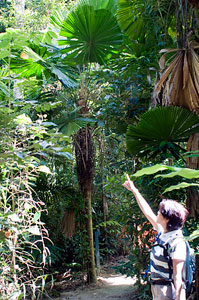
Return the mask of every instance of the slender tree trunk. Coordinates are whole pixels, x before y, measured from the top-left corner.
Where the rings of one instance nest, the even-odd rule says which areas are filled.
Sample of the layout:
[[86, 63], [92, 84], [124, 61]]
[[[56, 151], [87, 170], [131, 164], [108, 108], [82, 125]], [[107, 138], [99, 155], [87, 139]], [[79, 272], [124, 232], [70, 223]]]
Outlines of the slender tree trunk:
[[106, 222], [106, 218], [108, 210], [108, 207], [105, 195], [104, 188], [104, 181], [105, 183], [104, 176], [104, 155], [105, 151], [104, 146], [104, 135], [102, 135], [100, 141], [99, 140], [100, 146], [101, 162], [101, 166], [100, 166], [102, 177], [101, 190], [102, 188], [102, 199], [103, 215], [103, 221]]
[[87, 225], [87, 229], [89, 248], [89, 257], [87, 258], [88, 262], [88, 283], [96, 283], [96, 272], [95, 267], [94, 248], [93, 233], [92, 216], [92, 208], [91, 199], [93, 180], [94, 165], [93, 160], [94, 153], [93, 149], [92, 138], [92, 128], [88, 127], [79, 130], [76, 136], [75, 141], [75, 149], [76, 157], [77, 173], [79, 185], [81, 191], [86, 203]]
[[15, 9], [16, 19], [17, 27], [22, 28], [24, 27], [24, 21], [25, 5], [25, 0], [15, 0]]
[[[89, 283], [96, 283], [96, 272], [95, 265], [94, 246], [93, 234], [92, 213], [92, 198], [91, 200], [93, 182], [94, 172], [94, 149], [92, 139], [92, 129], [89, 125], [85, 128], [81, 128], [76, 135], [75, 140], [75, 152], [76, 158], [77, 174], [79, 186], [86, 203], [87, 219], [87, 229], [89, 248], [88, 266], [87, 279]], [[79, 100], [77, 105], [81, 107], [79, 113], [88, 117], [89, 111], [87, 104], [87, 84], [82, 77], [80, 88], [80, 93]]]
[[90, 187], [87, 191], [86, 201], [88, 218], [87, 223], [87, 227], [89, 246], [89, 253], [88, 272], [88, 276], [87, 281], [90, 283], [96, 283], [96, 270], [95, 265], [94, 246], [93, 233], [92, 214], [91, 195], [91, 189]]
[[[25, 4], [25, 0], [15, 0], [15, 10], [16, 22], [16, 26], [19, 28], [24, 29], [24, 22]], [[13, 93], [15, 98], [18, 99], [23, 99], [24, 97], [23, 93], [22, 93], [18, 84], [21, 82], [23, 82], [23, 80], [22, 80], [17, 79], [13, 81]]]

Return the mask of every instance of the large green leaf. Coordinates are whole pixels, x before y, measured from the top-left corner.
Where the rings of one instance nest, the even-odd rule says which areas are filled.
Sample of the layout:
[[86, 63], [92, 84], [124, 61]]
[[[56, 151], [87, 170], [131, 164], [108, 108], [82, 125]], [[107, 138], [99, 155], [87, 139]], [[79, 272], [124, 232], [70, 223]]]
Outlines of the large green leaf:
[[88, 5], [93, 6], [95, 10], [104, 9], [111, 11], [114, 15], [115, 14], [117, 9], [118, 1], [116, 0], [102, 0], [98, 1], [94, 0], [81, 0], [79, 3], [81, 2], [81, 5]]
[[186, 188], [192, 186], [199, 186], [199, 182], [198, 184], [196, 183], [192, 183], [182, 182], [176, 185], [173, 185], [165, 189], [163, 193], [165, 193], [178, 189]]
[[158, 172], [161, 171], [167, 170], [169, 168], [165, 165], [160, 164], [156, 164], [156, 165], [148, 167], [146, 167], [136, 172], [133, 176], [139, 177], [140, 176], [146, 175], [150, 175]]
[[169, 168], [173, 171], [171, 173], [162, 175], [158, 175], [155, 177], [158, 177], [171, 178], [175, 176], [180, 176], [184, 178], [191, 179], [195, 178], [199, 178], [199, 171], [197, 170], [187, 168], [183, 168], [171, 167]]
[[65, 134], [65, 135], [70, 136], [73, 134], [77, 133], [77, 132], [80, 128], [87, 127], [85, 126], [89, 123], [96, 123], [96, 120], [94, 119], [88, 118], [81, 116], [78, 112], [80, 108], [78, 108], [71, 112], [65, 112], [59, 120], [55, 121], [56, 122], [58, 126], [60, 131]]
[[66, 16], [66, 12], [60, 11], [61, 10], [56, 10], [50, 18], [50, 23], [52, 27], [53, 25], [56, 29], [58, 27], [60, 29], [64, 20], [64, 19]]
[[34, 76], [38, 79], [39, 79], [43, 78], [44, 74], [49, 78], [49, 74], [45, 73], [45, 67], [41, 65], [44, 63], [46, 58], [50, 56], [50, 54], [45, 47], [41, 47], [37, 45], [31, 43], [30, 47], [24, 47], [23, 51], [20, 56], [22, 57], [20, 58], [13, 58], [11, 61], [11, 66], [12, 70], [21, 76], [19, 77], [25, 78], [29, 78]]
[[[167, 170], [172, 171], [169, 173], [156, 175], [155, 178], [159, 177], [166, 178], [171, 178], [175, 176], [180, 176], [184, 178], [191, 179], [195, 179], [199, 178], [199, 170], [197, 170], [186, 168], [182, 168], [173, 166], [169, 166], [160, 164], [159, 164], [154, 165], [149, 167], [146, 167], [136, 172], [133, 176], [137, 177], [145, 175], [151, 175], [156, 173], [159, 172]], [[199, 182], [181, 182], [179, 183], [171, 186], [165, 189], [163, 193], [165, 193], [178, 189], [186, 188], [192, 186], [199, 186]]]
[[[31, 43], [31, 48], [26, 46], [21, 54], [21, 59], [16, 58], [11, 60], [11, 68], [18, 74], [22, 77], [29, 78], [34, 76], [38, 79], [45, 79], [54, 76], [59, 80], [60, 80], [65, 87], [74, 87], [75, 84], [74, 73], [70, 63], [67, 65], [63, 65], [55, 60], [59, 60], [59, 57], [55, 57], [48, 51], [47, 47], [39, 46]], [[53, 49], [53, 47], [50, 48]]]
[[127, 131], [126, 138], [127, 149], [131, 155], [145, 156], [149, 155], [151, 156], [163, 153], [164, 154], [170, 152], [173, 156], [178, 157], [181, 149], [178, 143], [183, 141], [187, 141], [190, 135], [199, 131], [199, 120], [198, 116], [188, 110], [177, 107], [159, 107], [151, 110], [142, 115], [139, 122], [137, 126], [129, 125]]
[[177, 167], [173, 166], [169, 166], [160, 164], [158, 164], [148, 167], [146, 167], [136, 172], [133, 176], [140, 177], [138, 176], [149, 175], [154, 174], [161, 171], [168, 170], [173, 171], [170, 173], [166, 174], [156, 175], [156, 177], [163, 177], [167, 178], [177, 176], [177, 175], [182, 177], [185, 178], [190, 179], [199, 178], [199, 170], [197, 170], [186, 168]]
[[[62, 25], [62, 29], [60, 31], [60, 35], [65, 38], [59, 41], [59, 45], [66, 46], [62, 51], [63, 53], [67, 53], [71, 55], [75, 61], [81, 64], [86, 64], [92, 62], [104, 63], [108, 55], [115, 52], [116, 48], [121, 45], [122, 39], [122, 35], [118, 24], [116, 19], [110, 10], [104, 7], [106, 2], [110, 4], [111, 1], [88, 1], [80, 0], [78, 4], [67, 16]], [[92, 3], [98, 3], [97, 7]], [[115, 1], [111, 2], [115, 5]]]

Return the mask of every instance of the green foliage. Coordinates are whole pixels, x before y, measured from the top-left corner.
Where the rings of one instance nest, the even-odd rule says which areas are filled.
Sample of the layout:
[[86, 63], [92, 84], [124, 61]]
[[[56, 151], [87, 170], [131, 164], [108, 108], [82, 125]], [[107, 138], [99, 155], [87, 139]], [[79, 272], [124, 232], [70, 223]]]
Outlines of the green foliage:
[[145, 34], [145, 25], [144, 20], [142, 16], [145, 10], [145, 8], [142, 1], [131, 1], [119, 0], [121, 1], [118, 1], [119, 8], [117, 13], [119, 22], [120, 23], [122, 28], [126, 34], [130, 36], [131, 39], [142, 39]]
[[80, 106], [78, 109], [77, 107], [74, 111], [70, 112], [62, 112], [62, 113], [61, 117], [57, 120], [55, 120], [58, 126], [60, 131], [68, 136], [70, 136], [73, 134], [77, 133], [80, 128], [84, 128], [89, 124], [96, 123], [97, 121], [97, 120], [85, 117], [84, 116], [79, 114], [78, 111], [80, 110]]
[[[157, 175], [154, 177], [156, 178], [160, 177], [165, 178], [172, 178], [175, 176], [179, 176], [188, 179], [195, 179], [199, 178], [199, 171], [187, 168], [184, 168], [169, 166], [158, 164], [153, 166], [144, 168], [138, 171], [133, 175], [136, 176], [140, 176], [152, 174], [162, 171], [167, 170], [171, 171], [170, 173]], [[163, 194], [164, 193], [166, 193], [172, 191], [176, 189], [186, 188], [190, 186], [199, 186], [199, 183], [195, 182], [182, 182], [175, 185], [173, 185], [164, 190]]]
[[70, 65], [69, 66], [65, 66], [57, 62], [57, 53], [56, 56], [56, 62], [54, 56], [50, 53], [46, 47], [41, 47], [36, 45], [32, 42], [31, 47], [24, 47], [23, 51], [21, 54], [21, 59], [17, 58], [18, 59], [12, 59], [11, 63], [11, 67], [13, 71], [20, 75], [20, 78], [29, 78], [34, 76], [38, 79], [42, 79], [45, 80], [50, 78], [53, 76], [59, 80], [66, 87], [74, 87], [75, 83], [74, 78], [74, 72]]
[[24, 32], [18, 29], [9, 28], [6, 32], [2, 33], [0, 33], [0, 59], [4, 59], [8, 57], [10, 57], [12, 49], [13, 50], [19, 50], [23, 48], [24, 46], [28, 44], [29, 36], [25, 35]]
[[8, 0], [6, 1], [1, 1], [0, 6], [1, 15], [0, 16], [0, 32], [4, 32], [5, 31], [7, 27], [11, 27], [15, 24], [16, 20], [15, 17], [15, 13], [14, 9], [13, 2], [12, 0]]
[[190, 241], [194, 240], [199, 237], [199, 229], [198, 229], [194, 231], [190, 234], [190, 235], [188, 239]]
[[[0, 214], [1, 223], [0, 234], [0, 245], [1, 253], [0, 266], [2, 271], [0, 283], [2, 296], [6, 298], [15, 295], [15, 297], [42, 297], [47, 276], [43, 267], [48, 266], [51, 260], [50, 249], [52, 252], [52, 259], [54, 262], [60, 259], [59, 255], [53, 247], [49, 239], [45, 224], [40, 220], [46, 209], [43, 202], [38, 197], [35, 191], [36, 178], [42, 173], [53, 174], [47, 165], [47, 160], [52, 154], [54, 157], [67, 156], [64, 160], [71, 159], [71, 155], [66, 147], [67, 138], [53, 130], [48, 130], [49, 124], [52, 128], [53, 123], [45, 122], [45, 119], [41, 114], [35, 122], [28, 116], [24, 114], [17, 113], [15, 109], [9, 109], [3, 106], [0, 111], [1, 119], [0, 125], [1, 137], [0, 147], [1, 157], [0, 163], [1, 171], [1, 186], [0, 201], [1, 205]], [[13, 108], [17, 105], [18, 100], [12, 100]]]
[[[26, 32], [30, 33], [32, 32], [36, 32], [39, 30], [44, 30], [48, 27], [49, 21], [49, 17], [54, 10], [63, 8], [66, 2], [66, 1], [62, 0], [39, 0], [41, 1], [35, 0], [25, 0], [25, 8], [24, 13], [21, 17], [21, 22], [20, 26], [24, 28]], [[19, 26], [18, 21], [16, 17], [15, 2], [14, 0], [6, 0], [0, 2], [0, 8], [1, 12], [0, 19], [0, 32], [4, 32], [9, 27], [13, 27], [15, 28]], [[69, 1], [67, 1], [69, 6]]]
[[[172, 30], [175, 30], [175, 24], [173, 24], [172, 20], [175, 13], [175, 1], [159, 1], [149, 0], [145, 1], [141, 0], [118, 0], [118, 9], [117, 14], [119, 23], [122, 29], [126, 35], [130, 38], [132, 42], [132, 46], [136, 53], [142, 53], [142, 55], [147, 52], [148, 54], [148, 48], [151, 51], [156, 51], [167, 44], [173, 43], [169, 34]], [[170, 31], [167, 29], [170, 28]]]
[[[53, 271], [72, 267], [72, 270], [76, 271], [78, 263], [78, 270], [85, 271], [88, 262], [87, 258], [88, 256], [88, 242], [85, 225], [86, 225], [85, 201], [78, 190], [72, 187], [73, 180], [77, 178], [73, 175], [72, 165], [66, 161], [64, 164], [63, 160], [50, 160], [51, 169], [54, 169], [54, 174], [41, 174], [37, 179], [36, 185], [35, 189], [40, 199], [45, 203], [48, 208], [48, 215], [42, 215], [42, 221], [45, 222], [47, 228], [50, 234], [50, 237], [54, 245], [48, 245], [51, 252], [51, 265], [49, 265], [50, 270]], [[62, 222], [64, 214], [69, 209], [75, 212], [75, 235], [70, 238], [64, 238], [62, 231]]]
[[180, 158], [180, 151], [183, 150], [178, 143], [180, 142], [187, 141], [190, 135], [194, 133], [198, 132], [199, 125], [199, 121], [198, 116], [194, 114], [187, 110], [183, 109], [179, 107], [160, 107], [150, 110], [141, 116], [140, 120], [137, 126], [129, 125], [126, 135], [127, 150], [133, 155], [137, 155], [141, 157], [146, 157], [154, 158], [158, 155], [163, 156], [161, 157], [166, 158], [167, 153], [169, 153], [176, 158]]
[[[96, 147], [96, 172], [93, 193], [93, 216], [94, 228], [100, 228], [100, 251], [102, 263], [113, 256], [131, 252], [130, 262], [119, 269], [130, 276], [136, 275], [140, 287], [142, 273], [147, 267], [152, 234], [135, 201], [121, 186], [123, 172], [133, 172], [140, 167], [140, 161], [131, 157], [126, 151], [123, 134], [126, 130], [128, 124], [135, 124], [138, 115], [148, 109], [157, 66], [157, 52], [162, 45], [173, 43], [175, 26], [173, 15], [173, 1], [119, 1], [119, 9], [124, 8], [118, 18], [123, 29], [130, 37], [123, 40], [115, 15], [117, 1], [81, 1], [75, 6], [65, 1], [64, 11], [59, 11], [62, 1], [55, 0], [49, 1], [27, 0], [24, 20], [25, 32], [9, 28], [0, 38], [1, 75], [0, 90], [1, 107], [0, 112], [0, 147], [1, 157], [0, 161], [1, 207], [0, 244], [2, 248], [0, 263], [3, 270], [3, 280], [7, 283], [3, 288], [3, 294], [18, 293], [18, 297], [22, 297], [22, 288], [26, 287], [26, 298], [31, 296], [31, 289], [36, 291], [37, 298], [41, 297], [47, 276], [40, 264], [46, 259], [45, 268], [51, 272], [71, 268], [75, 270], [86, 270], [88, 262], [88, 242], [85, 225], [86, 221], [85, 204], [77, 189], [77, 179], [74, 171], [76, 166], [73, 161], [71, 136], [88, 123], [96, 125], [93, 136]], [[164, 191], [184, 201], [186, 192], [180, 187], [198, 185], [197, 174], [186, 169], [167, 166], [163, 164], [144, 171], [150, 175], [146, 177], [136, 176], [136, 183], [153, 208], [157, 209], [164, 180]], [[79, 99], [79, 87], [73, 83], [77, 77], [76, 68], [79, 62], [78, 71], [88, 78], [88, 97], [87, 102], [91, 115], [84, 117], [79, 115], [75, 105]], [[174, 118], [168, 115], [156, 144], [144, 149], [149, 152], [168, 148], [168, 143], [161, 143], [163, 137], [174, 129], [175, 133], [180, 125], [179, 119], [175, 120], [175, 125], [169, 126]], [[65, 239], [61, 230], [62, 217], [67, 209], [73, 209], [75, 213], [76, 233], [71, 239]], [[190, 127], [194, 124], [190, 122], [182, 135], [171, 141], [172, 145], [179, 142], [191, 133]], [[155, 129], [161, 127], [151, 118], [144, 130], [150, 138], [156, 130], [148, 130], [152, 123]], [[49, 29], [44, 32], [33, 32], [40, 28], [45, 29], [48, 22], [48, 16], [56, 6], [56, 11], [52, 17]], [[148, 285], [144, 285], [139, 291], [140, 300], [149, 297]], [[96, 61], [100, 63], [106, 63], [106, 67], [90, 64], [88, 69], [81, 65]], [[152, 177], [154, 170], [160, 172], [169, 170], [169, 174], [164, 173], [162, 177]], [[190, 221], [188, 231], [192, 233], [193, 229], [198, 230], [196, 224]], [[59, 47], [54, 45], [59, 35], [58, 30], [63, 38]], [[15, 99], [15, 87], [20, 87], [21, 97]], [[181, 177], [188, 178], [185, 183], [178, 183]], [[27, 270], [29, 266], [33, 276], [31, 281]], [[60, 83], [71, 88], [64, 91]], [[103, 200], [107, 206], [107, 211], [103, 211]], [[183, 127], [187, 120], [187, 115], [183, 115], [184, 120]], [[16, 264], [12, 264], [12, 257], [16, 257]], [[17, 236], [16, 247], [12, 247]], [[47, 229], [52, 243], [48, 240]], [[163, 113], [159, 119], [166, 118]], [[197, 230], [192, 237], [198, 236]], [[38, 267], [38, 272], [31, 266]], [[14, 81], [20, 78], [20, 83]], [[173, 152], [168, 156], [173, 158]], [[184, 162], [174, 162], [180, 165]], [[175, 189], [170, 184], [176, 184]], [[25, 285], [28, 280], [29, 286]]]
[[26, 30], [31, 31], [43, 30], [47, 28], [49, 23], [49, 17], [52, 13], [55, 10], [61, 8], [65, 5], [65, 1], [61, 0], [39, 0], [41, 1], [35, 0], [26, 0], [25, 14], [24, 17], [24, 26]]
[[150, 63], [147, 57], [137, 58], [132, 54], [128, 54], [117, 59], [113, 59], [106, 67], [101, 66], [96, 69], [92, 68], [89, 77], [89, 105], [98, 120], [102, 120], [107, 128], [107, 134], [113, 132], [117, 135], [123, 135], [126, 131], [128, 124], [132, 122], [139, 114], [144, 112], [148, 108], [148, 104], [151, 96], [151, 87], [147, 81], [146, 75], [146, 71]]
[[[122, 40], [122, 36], [120, 29], [114, 16], [105, 4], [107, 2], [102, 1], [99, 3], [103, 3], [103, 7], [95, 7], [96, 1], [87, 1], [83, 0], [78, 2], [77, 6], [68, 14], [63, 22], [59, 35], [64, 37], [66, 39], [59, 40], [59, 45], [64, 46], [61, 53], [71, 53], [69, 54], [77, 63], [84, 64], [93, 62], [97, 62], [103, 65], [108, 55], [115, 52], [116, 47], [120, 45]], [[58, 23], [55, 18], [54, 21], [60, 27], [60, 22], [58, 19]], [[112, 2], [115, 4], [115, 1]]]
[[1, 296], [6, 299], [15, 295], [19, 298], [39, 295], [42, 290], [39, 282], [46, 279], [42, 266], [37, 263], [31, 251], [41, 253], [42, 257], [41, 263], [45, 267], [47, 254], [50, 250], [46, 247], [45, 242], [48, 237], [48, 233], [43, 222], [41, 222], [41, 214], [44, 210], [44, 203], [40, 201], [34, 192], [35, 183], [38, 172], [39, 161], [29, 148], [33, 144], [34, 140], [42, 136], [41, 126], [37, 126], [31, 122], [30, 118], [21, 117], [13, 119], [11, 115], [7, 115], [9, 122], [0, 124], [1, 128], [1, 139], [0, 148], [4, 159], [0, 161], [1, 174], [0, 211], [0, 238], [0, 248], [1, 256], [0, 260], [1, 276], [0, 282], [1, 288]]

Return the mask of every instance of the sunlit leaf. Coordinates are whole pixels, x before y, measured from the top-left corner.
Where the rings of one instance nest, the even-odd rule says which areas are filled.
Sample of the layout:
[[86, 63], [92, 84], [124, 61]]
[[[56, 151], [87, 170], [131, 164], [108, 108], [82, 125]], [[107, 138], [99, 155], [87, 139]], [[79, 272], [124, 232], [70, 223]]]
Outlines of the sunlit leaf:
[[17, 116], [15, 120], [18, 124], [24, 124], [29, 125], [27, 124], [32, 124], [32, 121], [29, 116], [25, 115], [26, 114], [22, 114], [18, 116]]
[[32, 227], [28, 228], [28, 232], [29, 232], [35, 235], [41, 235], [40, 231], [38, 226], [30, 226]]
[[33, 221], [36, 222], [40, 219], [41, 215], [41, 211], [37, 212], [34, 214]]
[[38, 167], [38, 170], [41, 172], [48, 174], [52, 174], [50, 170], [47, 166], [42, 165]]
[[21, 222], [21, 220], [18, 215], [14, 213], [15, 214], [8, 215], [8, 217], [11, 221], [16, 222]]
[[156, 173], [160, 171], [163, 171], [168, 169], [168, 167], [160, 164], [156, 164], [156, 165], [150, 167], [146, 167], [138, 171], [134, 174], [132, 175], [137, 177], [145, 175], [150, 175]]
[[195, 183], [192, 183], [182, 182], [176, 185], [173, 185], [165, 189], [163, 193], [165, 193], [178, 189], [186, 188], [192, 186], [199, 186], [199, 184]]
[[199, 237], [199, 230], [196, 230], [192, 232], [188, 239], [190, 241], [195, 239]]
[[25, 210], [28, 211], [32, 208], [33, 208], [33, 206], [27, 203], [25, 203], [24, 206]]
[[180, 176], [188, 179], [199, 178], [199, 171], [197, 170], [190, 169], [186, 168], [182, 168], [173, 167], [169, 168], [173, 170], [174, 171], [168, 174], [157, 175], [156, 177], [172, 178], [172, 177], [176, 176]]

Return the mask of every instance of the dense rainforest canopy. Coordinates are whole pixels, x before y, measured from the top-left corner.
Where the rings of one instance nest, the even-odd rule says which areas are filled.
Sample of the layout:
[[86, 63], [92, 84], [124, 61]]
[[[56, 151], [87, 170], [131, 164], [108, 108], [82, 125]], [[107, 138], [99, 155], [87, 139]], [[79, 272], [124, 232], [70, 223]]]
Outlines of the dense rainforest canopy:
[[199, 215], [199, 84], [199, 1], [189, 0], [78, 0], [2, 0], [0, 4], [0, 198], [0, 285], [1, 299], [50, 299], [51, 287], [58, 273], [69, 270], [73, 273], [86, 272], [86, 282], [95, 283], [99, 261], [95, 258], [96, 242], [96, 231], [99, 236], [99, 251], [101, 264], [120, 254], [129, 255], [129, 262], [118, 267], [118, 271], [129, 276], [136, 276], [139, 299], [151, 299], [149, 285], [143, 284], [142, 275], [148, 264], [149, 257], [148, 253], [154, 234], [130, 193], [121, 187], [127, 173], [134, 176], [134, 181], [155, 212], [162, 198], [176, 199], [188, 208], [189, 214], [184, 231], [196, 253], [196, 268], [193, 299], [199, 299], [198, 219]]

